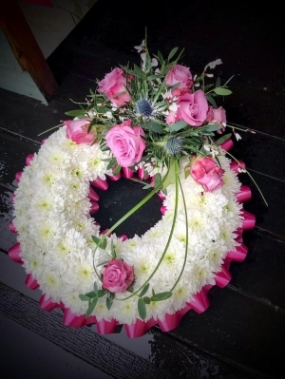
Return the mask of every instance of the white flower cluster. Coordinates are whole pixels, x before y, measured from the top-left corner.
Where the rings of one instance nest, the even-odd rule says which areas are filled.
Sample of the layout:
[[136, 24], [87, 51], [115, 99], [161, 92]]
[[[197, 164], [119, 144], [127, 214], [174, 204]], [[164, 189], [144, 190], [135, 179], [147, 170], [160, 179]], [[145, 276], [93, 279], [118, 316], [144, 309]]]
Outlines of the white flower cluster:
[[[15, 198], [15, 216], [14, 223], [18, 233], [18, 240], [21, 245], [21, 255], [26, 271], [37, 280], [42, 291], [55, 302], [61, 302], [76, 315], [86, 314], [88, 303], [80, 300], [79, 295], [92, 291], [94, 280], [100, 289], [102, 284], [94, 272], [93, 263], [96, 265], [110, 259], [106, 252], [110, 251], [110, 238], [106, 250], [97, 249], [94, 257], [95, 245], [91, 238], [92, 235], [99, 236], [100, 230], [89, 213], [91, 205], [88, 197], [90, 182], [99, 177], [104, 180], [106, 175], [113, 175], [106, 168], [109, 152], [102, 152], [98, 144], [77, 144], [66, 138], [64, 127], [49, 137], [29, 166], [25, 167]], [[118, 259], [122, 259], [134, 268], [135, 277], [134, 290], [138, 289], [149, 277], [160, 262], [159, 268], [151, 280], [147, 296], [151, 296], [152, 290], [156, 293], [170, 290], [181, 272], [186, 252], [186, 265], [180, 280], [169, 299], [152, 303], [147, 306], [147, 318], [162, 319], [165, 313], [173, 313], [182, 308], [205, 284], [214, 284], [215, 274], [219, 272], [226, 254], [237, 245], [235, 232], [241, 225], [241, 205], [235, 200], [235, 194], [239, 191], [240, 183], [235, 173], [230, 170], [228, 159], [221, 155], [219, 159], [225, 171], [224, 178], [225, 186], [211, 193], [206, 191], [189, 176], [185, 179], [184, 168], [188, 161], [181, 161], [181, 173], [180, 177], [186, 202], [188, 223], [188, 246], [186, 250], [186, 221], [181, 190], [179, 191], [177, 219], [170, 245], [161, 261], [162, 254], [171, 228], [174, 213], [175, 193], [174, 184], [168, 187], [164, 205], [167, 209], [159, 222], [142, 236], [136, 236], [124, 241], [115, 235], [112, 236]], [[100, 298], [93, 313], [98, 320], [115, 318], [121, 323], [130, 324], [139, 318], [136, 295], [124, 300], [131, 292], [116, 294], [111, 310], [107, 309], [105, 296]], [[102, 265], [97, 267], [98, 273], [102, 272]]]

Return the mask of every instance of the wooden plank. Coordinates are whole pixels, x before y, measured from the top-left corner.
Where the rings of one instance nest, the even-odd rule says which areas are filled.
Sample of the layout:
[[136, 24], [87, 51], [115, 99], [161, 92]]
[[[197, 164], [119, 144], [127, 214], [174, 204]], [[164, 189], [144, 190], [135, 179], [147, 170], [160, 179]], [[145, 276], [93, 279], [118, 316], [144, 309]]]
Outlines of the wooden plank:
[[12, 222], [13, 217], [12, 194], [10, 190], [0, 185], [0, 250], [5, 252], [17, 242], [16, 238], [16, 234], [11, 233], [9, 229], [9, 224], [11, 220]]
[[11, 0], [1, 5], [0, 24], [10, 44], [16, 58], [23, 70], [29, 72], [36, 84], [47, 100], [57, 92], [58, 87], [51, 71], [28, 25], [16, 0]]
[[280, 374], [283, 373], [283, 360], [285, 352], [284, 340], [285, 336], [285, 313], [271, 308], [243, 296], [226, 288], [222, 290], [214, 286], [209, 293], [209, 297], [211, 305], [206, 312], [200, 315], [190, 311], [183, 319], [179, 327], [169, 334], [183, 342], [209, 353], [214, 357], [228, 363], [233, 367], [237, 367], [246, 369], [257, 377], [281, 378]]

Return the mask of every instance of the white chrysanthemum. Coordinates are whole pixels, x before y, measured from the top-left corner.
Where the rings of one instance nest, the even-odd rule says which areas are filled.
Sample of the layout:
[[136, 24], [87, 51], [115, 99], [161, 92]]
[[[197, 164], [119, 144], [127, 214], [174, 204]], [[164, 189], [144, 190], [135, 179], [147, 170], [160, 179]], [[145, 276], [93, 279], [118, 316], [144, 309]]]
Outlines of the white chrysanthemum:
[[[14, 221], [21, 247], [21, 255], [26, 271], [37, 280], [42, 291], [54, 301], [63, 302], [75, 315], [85, 314], [89, 303], [80, 300], [79, 295], [92, 291], [95, 280], [99, 289], [102, 287], [101, 276], [105, 262], [110, 260], [111, 252], [111, 243], [109, 238], [106, 250], [97, 249], [90, 236], [100, 236], [100, 227], [95, 224], [89, 213], [91, 204], [88, 198], [90, 183], [98, 178], [104, 179], [113, 173], [107, 167], [110, 151], [102, 152], [99, 145], [77, 144], [66, 138], [65, 128], [61, 128], [49, 137], [34, 158], [30, 166], [25, 167], [19, 186], [15, 193]], [[114, 234], [112, 238], [117, 257], [134, 268], [135, 279], [132, 290], [140, 292], [148, 280], [149, 288], [145, 296], [152, 297], [152, 291], [158, 293], [173, 290], [173, 295], [167, 300], [152, 302], [146, 306], [147, 312], [147, 320], [151, 318], [158, 319], [182, 309], [205, 284], [214, 284], [215, 273], [219, 272], [228, 251], [234, 249], [237, 245], [235, 232], [242, 224], [241, 211], [242, 207], [236, 200], [235, 194], [240, 190], [240, 184], [237, 175], [230, 170], [230, 160], [220, 155], [221, 166], [225, 171], [224, 176], [225, 186], [211, 193], [206, 191], [189, 176], [185, 178], [184, 169], [189, 162], [188, 158], [181, 159], [180, 164], [181, 173], [180, 178], [186, 203], [186, 210], [180, 188], [179, 191], [176, 221], [173, 227], [173, 220], [175, 212], [175, 185], [168, 185], [167, 196], [163, 202], [166, 211], [162, 218], [142, 236], [135, 236], [124, 241]], [[109, 311], [106, 306], [106, 295], [100, 298], [93, 313], [98, 320], [115, 318], [121, 323], [131, 324], [139, 318], [137, 295], [126, 292], [117, 294]], [[158, 173], [165, 174], [166, 168], [157, 166], [154, 161], [145, 165], [145, 170], [152, 176]], [[169, 238], [172, 227], [173, 235]], [[97, 274], [93, 271], [96, 266]], [[188, 246], [186, 236], [188, 232]]]

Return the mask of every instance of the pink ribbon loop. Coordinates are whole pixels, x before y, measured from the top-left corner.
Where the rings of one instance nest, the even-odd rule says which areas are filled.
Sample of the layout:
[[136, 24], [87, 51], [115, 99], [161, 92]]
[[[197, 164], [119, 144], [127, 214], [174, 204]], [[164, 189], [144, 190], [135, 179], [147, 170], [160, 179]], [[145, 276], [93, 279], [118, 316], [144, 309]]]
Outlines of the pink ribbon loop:
[[120, 180], [122, 175], [121, 176], [121, 172], [117, 173], [119, 174], [113, 175], [109, 175], [107, 176], [111, 179], [109, 180], [116, 181]]
[[66, 327], [67, 326], [71, 327], [76, 328], [82, 327], [85, 323], [85, 317], [84, 315], [78, 316], [72, 313], [70, 309], [68, 308], [67, 308], [64, 310], [63, 323]]
[[21, 172], [17, 172], [15, 176], [15, 181], [16, 179], [17, 183], [19, 183], [21, 179], [23, 173]]
[[246, 167], [244, 162], [240, 160], [238, 162], [234, 161], [233, 160], [230, 164], [230, 168], [233, 172], [237, 173], [237, 174], [241, 172], [241, 170], [245, 169]]
[[11, 221], [9, 224], [9, 229], [11, 233], [17, 233], [16, 227], [15, 226], [13, 222]]
[[10, 258], [11, 259], [16, 263], [18, 263], [23, 264], [23, 263], [22, 259], [20, 255], [21, 253], [21, 249], [20, 244], [18, 241], [16, 244], [11, 247], [8, 251], [8, 254]]
[[47, 137], [45, 140], [44, 138], [41, 142], [42, 145], [45, 144], [46, 140], [47, 142]]
[[128, 179], [133, 177], [134, 173], [134, 172], [127, 167], [124, 167], [122, 168], [124, 177]]
[[158, 196], [162, 201], [166, 199], [166, 196], [162, 193], [164, 192], [160, 191], [157, 193]]
[[228, 151], [232, 148], [233, 148], [234, 144], [232, 140], [230, 139], [227, 140], [221, 144], [220, 145], [220, 146], [223, 150]]
[[91, 201], [93, 201], [98, 202], [99, 200], [99, 196], [96, 192], [91, 186], [89, 189], [89, 191], [88, 196]]
[[248, 250], [246, 246], [242, 244], [239, 246], [237, 246], [235, 251], [229, 251], [227, 254], [226, 258], [237, 262], [243, 262], [246, 257]]
[[166, 212], [167, 210], [167, 207], [166, 206], [162, 206], [161, 208], [160, 206], [160, 211], [163, 216]]
[[255, 215], [252, 214], [248, 212], [243, 210], [242, 212], [243, 220], [242, 229], [246, 230], [254, 228], [256, 223], [256, 219]]
[[203, 289], [200, 292], [193, 296], [193, 299], [189, 304], [193, 310], [199, 314], [203, 313], [209, 306], [210, 305], [206, 292], [203, 287]]
[[102, 320], [96, 322], [97, 330], [98, 334], [109, 334], [113, 333], [115, 329], [118, 324], [118, 322], [114, 319], [109, 320], [111, 321], [107, 321], [103, 319]]
[[239, 192], [236, 195], [236, 197], [237, 201], [241, 203], [247, 201], [251, 199], [252, 195], [250, 187], [245, 185], [242, 185]]
[[38, 288], [39, 286], [39, 285], [36, 279], [33, 278], [31, 274], [28, 274], [25, 281], [25, 285], [31, 289], [34, 290]]
[[229, 283], [232, 277], [231, 275], [225, 267], [223, 266], [218, 274], [216, 274], [215, 279], [216, 285], [221, 288], [222, 288], [226, 287]]
[[31, 154], [27, 156], [26, 159], [26, 165], [29, 166], [34, 158], [34, 154]]
[[164, 318], [158, 320], [158, 323], [160, 327], [163, 332], [168, 332], [178, 327], [179, 323], [181, 318], [178, 312], [171, 314], [165, 314]]
[[97, 179], [91, 182], [92, 185], [99, 189], [103, 190], [107, 190], [108, 188], [108, 182], [106, 180], [102, 180], [102, 179], [98, 177]]
[[61, 304], [56, 303], [52, 301], [53, 300], [49, 298], [47, 299], [45, 294], [43, 294], [40, 299], [39, 302], [40, 307], [44, 310], [49, 312], [50, 311], [56, 308], [60, 308], [62, 307]]
[[92, 202], [91, 205], [90, 212], [89, 210], [90, 215], [96, 214], [99, 210], [99, 204], [95, 202]]
[[135, 338], [143, 336], [146, 332], [147, 330], [147, 326], [145, 322], [139, 319], [137, 319], [135, 323], [131, 324], [125, 324], [125, 328], [127, 336], [130, 338]]

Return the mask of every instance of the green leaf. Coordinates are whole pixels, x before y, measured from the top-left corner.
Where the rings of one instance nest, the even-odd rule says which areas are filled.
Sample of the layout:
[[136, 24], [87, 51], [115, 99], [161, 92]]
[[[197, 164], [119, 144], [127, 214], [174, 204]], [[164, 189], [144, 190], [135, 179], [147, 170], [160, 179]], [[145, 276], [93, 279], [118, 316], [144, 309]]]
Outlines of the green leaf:
[[206, 97], [208, 101], [213, 107], [217, 108], [217, 104], [213, 97], [210, 95], [206, 95]]
[[95, 308], [97, 304], [98, 298], [99, 297], [96, 297], [94, 298], [90, 301], [88, 309], [86, 313], [86, 318], [90, 316]]
[[80, 294], [79, 297], [82, 301], [89, 301], [90, 299], [90, 297], [86, 295]]
[[98, 292], [98, 287], [97, 282], [94, 282], [93, 286], [94, 290], [94, 291], [96, 294], [97, 296]]
[[113, 174], [116, 175], [121, 171], [121, 166], [119, 165], [117, 165], [113, 171]]
[[151, 81], [159, 79], [163, 77], [163, 75], [157, 74], [153, 75], [149, 75], [147, 78], [147, 81]]
[[150, 304], [151, 300], [149, 297], [144, 297], [143, 300], [145, 304]]
[[113, 302], [108, 296], [106, 299], [106, 306], [109, 311], [112, 306]]
[[211, 132], [219, 130], [221, 127], [221, 125], [217, 124], [208, 124], [204, 129], [203, 131]]
[[147, 283], [144, 287], [139, 295], [139, 297], [141, 297], [147, 292], [149, 287], [149, 283]]
[[81, 115], [85, 115], [86, 113], [86, 111], [82, 109], [77, 109], [79, 110], [73, 110], [66, 112], [65, 111], [65, 115], [72, 116], [72, 117], [76, 117]]
[[217, 77], [215, 86], [218, 87], [222, 86], [221, 85], [221, 81], [220, 77]]
[[164, 129], [162, 125], [154, 122], [152, 121], [147, 121], [142, 125], [144, 129], [147, 129], [155, 133], [162, 134], [164, 133]]
[[216, 145], [219, 145], [226, 141], [230, 138], [231, 138], [232, 134], [231, 133], [229, 134], [224, 135], [221, 137], [216, 141], [215, 140]]
[[169, 184], [171, 184], [175, 183], [176, 175], [177, 174], [175, 168], [175, 164], [174, 160], [171, 160], [170, 162], [170, 166], [168, 171], [165, 177], [165, 179], [163, 183], [162, 189], [163, 189], [167, 188]]
[[178, 50], [178, 47], [174, 47], [170, 52], [168, 56], [168, 60], [169, 62], [174, 55], [175, 55]]
[[232, 94], [232, 91], [226, 88], [222, 87], [218, 87], [212, 90], [218, 95], [225, 96]]
[[99, 290], [98, 291], [98, 298], [104, 296], [106, 294], [106, 290], [102, 289], [101, 289]]
[[101, 262], [95, 266], [98, 267], [106, 264], [110, 261], [108, 260]]
[[167, 299], [171, 297], [172, 296], [172, 292], [161, 292], [156, 294], [151, 297], [151, 301], [162, 301]]
[[170, 132], [176, 132], [184, 128], [188, 125], [185, 121], [181, 120], [182, 121], [179, 121], [173, 124], [169, 125], [167, 129], [166, 130]]
[[140, 317], [144, 320], [146, 317], [146, 306], [143, 299], [141, 298], [139, 298], [138, 303], [138, 309]]
[[116, 254], [113, 242], [112, 238], [111, 241], [111, 254], [112, 258], [116, 259], [114, 258], [116, 258]]
[[151, 59], [149, 54], [147, 53], [146, 53], [145, 68], [145, 72], [148, 73], [150, 71], [151, 67]]
[[84, 295], [87, 296], [89, 299], [94, 297], [97, 296], [97, 291], [94, 290], [94, 291], [89, 292]]
[[116, 160], [117, 159], [114, 158], [110, 159], [110, 160], [106, 168], [106, 170], [107, 170], [111, 169], [114, 165], [115, 167], [116, 161]]
[[154, 187], [157, 187], [162, 180], [161, 175], [162, 174], [159, 173], [155, 174], [154, 181]]
[[107, 245], [107, 241], [106, 237], [102, 237], [100, 238], [96, 236], [91, 236], [92, 239], [95, 244], [99, 247], [104, 250], [105, 249]]

